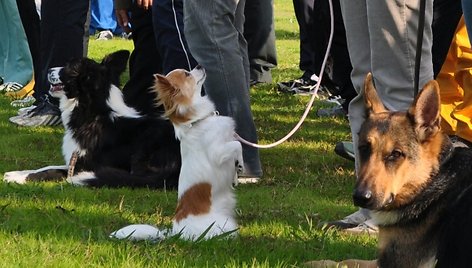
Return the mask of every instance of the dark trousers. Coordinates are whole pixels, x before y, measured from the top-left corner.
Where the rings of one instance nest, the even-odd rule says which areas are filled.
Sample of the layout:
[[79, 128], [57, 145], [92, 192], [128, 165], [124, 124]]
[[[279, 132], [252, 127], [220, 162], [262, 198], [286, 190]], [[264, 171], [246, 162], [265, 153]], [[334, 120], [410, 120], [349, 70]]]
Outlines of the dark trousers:
[[84, 44], [85, 28], [89, 6], [89, 0], [46, 0], [42, 1], [41, 12], [40, 35], [40, 58], [39, 63], [40, 67], [35, 77], [36, 81], [34, 96], [37, 100], [41, 99], [48, 93], [49, 87], [47, 76], [48, 69], [52, 67], [63, 66], [70, 59], [83, 57], [86, 50], [86, 45]]
[[461, 1], [449, 0], [435, 0], [433, 3], [433, 20], [432, 25], [433, 39], [432, 54], [434, 77], [435, 79], [440, 71], [447, 55], [450, 46], [455, 33], [456, 28], [462, 15]]
[[162, 72], [164, 75], [175, 69], [183, 69], [190, 70], [198, 64], [193, 57], [192, 57], [188, 48], [184, 34], [183, 15], [183, 4], [182, 0], [153, 0], [153, 18], [154, 32], [156, 40], [157, 48], [162, 58]]
[[244, 35], [248, 45], [248, 52], [250, 68], [250, 79], [254, 81], [268, 83], [272, 82], [271, 69], [277, 66], [277, 59], [275, 41], [275, 32], [273, 18], [273, 0], [246, 0], [244, 12], [245, 16]]
[[[304, 71], [303, 78], [307, 79], [313, 74], [319, 75], [325, 55], [331, 29], [330, 20], [330, 13], [328, 0], [294, 0], [294, 7], [300, 30], [300, 69]], [[330, 56], [332, 60], [332, 68], [331, 79], [326, 75], [323, 76], [323, 84], [327, 86], [336, 95], [340, 95], [345, 101], [343, 107], [347, 112], [349, 102], [357, 95], [352, 84], [350, 76], [352, 68], [347, 47], [346, 35], [340, 8], [339, 0], [333, 0], [334, 26], [334, 34], [330, 52]]]
[[315, 33], [309, 29], [314, 29], [313, 9], [315, 0], [293, 0], [293, 4], [295, 13], [299, 27], [300, 43], [300, 53], [299, 66], [300, 70], [304, 71], [303, 78], [308, 79], [315, 73], [314, 59], [315, 49], [311, 41], [316, 39], [310, 36], [313, 32], [314, 35]]
[[134, 49], [131, 54], [129, 62], [129, 80], [123, 88], [124, 97], [127, 104], [146, 114], [152, 113], [157, 111], [155, 105], [155, 94], [150, 92], [150, 88], [153, 84], [153, 74], [162, 73], [162, 61], [157, 49], [154, 34], [152, 22], [152, 10], [145, 10], [134, 5], [131, 10], [131, 15], [130, 22], [133, 30], [132, 37], [134, 44]]
[[[40, 63], [39, 59], [40, 51], [40, 21], [39, 16], [36, 10], [35, 0], [16, 0], [17, 4], [22, 23], [27, 37], [30, 52], [32, 57], [33, 63], [33, 68], [36, 81], [39, 77]], [[36, 90], [36, 83], [33, 90]]]

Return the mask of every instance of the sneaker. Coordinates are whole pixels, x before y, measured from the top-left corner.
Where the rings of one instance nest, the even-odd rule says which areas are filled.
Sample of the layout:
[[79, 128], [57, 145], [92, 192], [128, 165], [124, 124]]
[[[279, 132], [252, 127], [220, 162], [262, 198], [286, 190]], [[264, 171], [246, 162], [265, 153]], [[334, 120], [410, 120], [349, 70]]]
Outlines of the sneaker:
[[260, 178], [258, 177], [238, 177], [237, 182], [239, 184], [254, 184], [259, 182], [260, 180]]
[[455, 148], [472, 148], [472, 142], [471, 142], [460, 137], [455, 135], [450, 135], [449, 137], [452, 143]]
[[21, 90], [24, 86], [16, 82], [7, 82], [1, 85], [0, 86], [0, 92], [2, 93], [13, 92], [17, 92]]
[[315, 87], [316, 83], [316, 81], [309, 79], [308, 79], [301, 77], [301, 78], [284, 82], [281, 82], [277, 83], [279, 91], [284, 92], [292, 93], [296, 93], [295, 90], [302, 90], [306, 92], [311, 90]]
[[26, 111], [26, 113], [16, 116], [10, 118], [9, 121], [20, 126], [27, 126], [31, 127], [42, 126], [56, 126], [61, 124], [61, 115], [60, 111], [58, 107], [50, 103], [47, 98], [41, 102], [35, 107], [31, 109]]
[[10, 103], [11, 106], [16, 107], [23, 107], [28, 108], [28, 106], [30, 106], [37, 100], [32, 96], [30, 95], [23, 98], [24, 99], [15, 100]]
[[355, 160], [354, 147], [352, 142], [338, 142], [335, 147], [334, 152], [338, 155], [348, 160], [354, 161]]
[[131, 40], [132, 38], [132, 32], [126, 33], [127, 32], [122, 32], [120, 35], [120, 36], [122, 39]]
[[337, 106], [329, 108], [324, 108], [318, 109], [317, 114], [317, 116], [322, 117], [346, 117], [346, 113], [341, 105], [337, 105]]
[[113, 33], [111, 31], [107, 30], [103, 30], [98, 33], [97, 40], [109, 40], [113, 39]]
[[345, 99], [344, 99], [339, 95], [332, 95], [328, 97], [325, 101], [325, 102], [338, 105], [343, 105], [345, 101]]
[[38, 106], [34, 105], [30, 105], [32, 106], [25, 107], [18, 109], [18, 114], [19, 116], [23, 116], [30, 112], [32, 110], [36, 108]]
[[360, 234], [377, 235], [378, 233], [378, 226], [375, 225], [373, 221], [373, 220], [370, 219], [354, 227], [350, 228], [343, 229], [343, 233], [344, 232], [352, 234]]
[[357, 210], [357, 211], [351, 214], [340, 220], [328, 222], [325, 225], [328, 227], [333, 227], [339, 229], [349, 229], [354, 228], [367, 221], [371, 219], [364, 213], [360, 210]]

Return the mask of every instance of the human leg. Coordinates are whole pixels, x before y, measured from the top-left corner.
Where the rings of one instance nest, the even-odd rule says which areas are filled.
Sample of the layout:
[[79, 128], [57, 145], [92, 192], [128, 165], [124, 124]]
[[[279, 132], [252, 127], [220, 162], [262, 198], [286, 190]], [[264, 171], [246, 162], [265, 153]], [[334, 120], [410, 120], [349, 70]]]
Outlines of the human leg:
[[33, 65], [32, 58], [30, 53], [24, 28], [23, 27], [17, 5], [15, 0], [5, 0], [0, 2], [0, 23], [1, 27], [5, 32], [0, 43], [0, 59], [2, 60], [0, 64], [0, 76], [3, 77], [5, 85], [0, 90], [4, 91], [10, 89], [5, 86], [8, 82], [17, 83], [22, 86], [19, 87], [21, 88], [11, 87], [11, 89], [16, 91], [19, 90], [31, 80], [33, 72]]
[[[249, 88], [249, 65], [245, 40], [242, 34], [243, 14], [243, 1], [226, 1], [205, 0], [201, 1], [184, 1], [184, 28], [190, 51], [199, 64], [207, 70], [207, 78], [205, 82], [205, 92], [215, 103], [217, 110], [223, 115], [230, 116], [235, 120], [237, 133], [243, 138], [252, 142], [257, 142], [257, 134], [250, 107]], [[257, 176], [262, 176], [258, 149], [243, 144], [243, 155], [248, 175]]]
[[[462, 5], [462, 8], [465, 21], [467, 29], [468, 32], [472, 33], [472, 2], [469, 0], [463, 0], [461, 1]], [[471, 38], [472, 34], [471, 35], [470, 33], [469, 38]]]
[[47, 79], [48, 69], [52, 67], [63, 66], [66, 62], [72, 58], [78, 58], [83, 57], [84, 46], [83, 42], [84, 34], [84, 27], [89, 6], [89, 0], [49, 0], [42, 2], [41, 11], [40, 61], [41, 69], [37, 90], [34, 95], [36, 99], [41, 99], [44, 95], [48, 94], [49, 86]]
[[183, 14], [183, 0], [155, 0], [153, 3], [153, 19], [154, 31], [157, 47], [162, 59], [162, 73], [166, 74], [177, 68], [189, 70], [193, 69], [197, 64], [195, 60], [189, 52], [187, 43], [184, 35]]
[[246, 3], [244, 11], [245, 16], [244, 31], [244, 36], [248, 44], [248, 53], [250, 65], [250, 76], [251, 82], [258, 83], [268, 83], [272, 82], [271, 69], [277, 65], [277, 59], [275, 43], [275, 30], [273, 20], [273, 0], [246, 0]]
[[162, 73], [162, 59], [157, 49], [152, 22], [152, 11], [143, 9], [134, 4], [131, 8], [131, 14], [130, 21], [133, 30], [132, 39], [134, 44], [134, 48], [129, 59], [129, 79], [123, 88], [123, 92], [126, 103], [144, 114], [148, 114], [157, 112], [155, 105], [155, 95], [149, 89], [153, 83], [153, 74], [158, 73]]

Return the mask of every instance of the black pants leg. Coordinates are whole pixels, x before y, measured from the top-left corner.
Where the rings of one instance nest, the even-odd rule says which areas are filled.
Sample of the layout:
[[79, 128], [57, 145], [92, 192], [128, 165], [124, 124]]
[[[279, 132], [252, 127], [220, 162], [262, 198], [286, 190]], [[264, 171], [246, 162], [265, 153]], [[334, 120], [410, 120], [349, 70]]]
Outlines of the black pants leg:
[[248, 52], [250, 67], [250, 79], [254, 81], [268, 83], [272, 82], [271, 69], [277, 66], [277, 59], [275, 43], [275, 33], [273, 17], [273, 0], [246, 0], [245, 10], [244, 11], [245, 17], [244, 32], [244, 36], [248, 44]]
[[449, 0], [435, 0], [433, 3], [433, 21], [432, 23], [433, 39], [432, 53], [434, 77], [436, 78], [440, 71], [445, 60], [453, 38], [455, 34], [455, 30], [462, 15], [462, 10], [461, 1]]
[[184, 69], [189, 70], [196, 66], [198, 62], [192, 57], [188, 48], [184, 34], [183, 15], [183, 4], [182, 0], [153, 0], [153, 19], [154, 31], [157, 47], [162, 59], [162, 73], [165, 74], [175, 69]]
[[315, 71], [314, 64], [314, 54], [315, 48], [312, 46], [310, 34], [313, 28], [313, 19], [312, 15], [314, 6], [314, 0], [293, 0], [294, 9], [298, 24], [299, 24], [300, 44], [300, 55], [299, 66], [300, 70], [304, 71], [303, 78], [309, 79]]
[[34, 96], [37, 99], [42, 99], [47, 93], [49, 89], [49, 84], [47, 80], [47, 72], [50, 67], [63, 66], [69, 59], [83, 57], [84, 47], [84, 27], [86, 20], [89, 7], [89, 0], [47, 0], [42, 2], [41, 11], [40, 38], [40, 71]]
[[153, 84], [153, 74], [162, 73], [162, 61], [156, 46], [152, 22], [152, 11], [133, 6], [131, 10], [131, 16], [130, 21], [133, 32], [132, 37], [134, 44], [134, 49], [131, 54], [129, 62], [129, 80], [123, 88], [124, 97], [127, 104], [146, 114], [156, 112], [155, 101], [155, 94], [150, 92], [150, 88]]
[[[40, 58], [39, 60], [40, 52], [40, 21], [39, 16], [36, 10], [35, 0], [17, 0], [17, 4], [19, 12], [22, 22], [27, 38], [30, 52], [32, 57], [34, 74], [35, 81], [39, 81], [40, 67]], [[37, 84], [36, 82], [33, 90], [36, 91]]]

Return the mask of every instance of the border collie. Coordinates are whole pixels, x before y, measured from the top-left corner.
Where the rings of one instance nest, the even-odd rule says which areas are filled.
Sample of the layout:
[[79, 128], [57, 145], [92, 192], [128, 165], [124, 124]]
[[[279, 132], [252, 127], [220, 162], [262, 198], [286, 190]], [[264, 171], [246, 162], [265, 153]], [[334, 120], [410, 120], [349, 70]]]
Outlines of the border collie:
[[105, 57], [101, 63], [86, 58], [71, 60], [62, 68], [51, 68], [49, 78], [51, 84], [50, 95], [59, 99], [62, 121], [65, 128], [62, 150], [66, 165], [61, 168], [44, 168], [36, 171], [23, 173], [19, 172], [5, 173], [5, 180], [19, 182], [53, 180], [64, 177], [68, 168], [70, 173], [67, 181], [73, 184], [100, 187], [130, 187], [173, 188], [177, 187], [181, 163], [180, 156], [180, 147], [171, 123], [160, 117], [140, 114], [133, 108], [126, 105], [122, 92], [118, 87], [120, 74], [126, 69], [126, 65], [129, 55], [128, 51], [123, 50], [111, 54]]

